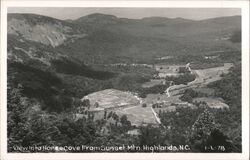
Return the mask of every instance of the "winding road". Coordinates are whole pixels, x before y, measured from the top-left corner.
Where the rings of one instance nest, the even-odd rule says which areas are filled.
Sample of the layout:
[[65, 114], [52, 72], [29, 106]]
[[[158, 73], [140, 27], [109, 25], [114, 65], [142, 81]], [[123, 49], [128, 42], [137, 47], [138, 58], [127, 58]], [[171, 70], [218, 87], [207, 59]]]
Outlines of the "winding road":
[[166, 90], [165, 92], [168, 97], [170, 97], [171, 96], [169, 92], [171, 86], [169, 86]]
[[190, 82], [186, 85], [181, 84], [179, 85], [172, 85], [167, 88], [165, 92], [168, 97], [172, 96], [170, 94], [171, 91], [178, 91], [190, 88], [198, 85], [207, 84], [218, 80], [221, 78], [219, 73], [221, 72], [224, 73], [228, 73], [228, 70], [234, 65], [231, 63], [225, 63], [224, 66], [220, 67], [211, 68], [200, 70], [192, 70], [190, 69], [193, 75], [194, 74], [196, 76], [195, 80]]
[[[221, 79], [220, 74], [223, 73], [228, 73], [229, 68], [231, 68], [232, 64], [224, 64], [224, 66], [205, 69], [199, 70], [191, 70], [192, 74], [194, 74], [196, 77], [194, 81], [190, 82], [186, 85], [183, 84], [179, 85], [170, 85], [165, 91], [165, 95], [161, 95], [165, 101], [175, 102], [179, 100], [178, 96], [174, 96], [177, 94], [186, 89], [197, 86], [209, 84], [208, 83]], [[131, 115], [131, 116], [135, 123], [138, 123], [139, 120], [143, 122], [146, 118], [148, 121], [148, 123], [153, 123], [162, 124], [157, 112], [156, 111], [151, 105], [155, 102], [153, 98], [157, 99], [156, 98], [160, 96], [158, 95], [152, 95], [152, 98], [148, 96], [148, 99], [144, 99], [140, 98], [136, 95], [133, 96], [138, 100], [138, 103], [133, 106], [129, 106], [118, 111], [122, 114], [126, 114]], [[143, 102], [147, 104], [147, 108], [142, 107]]]

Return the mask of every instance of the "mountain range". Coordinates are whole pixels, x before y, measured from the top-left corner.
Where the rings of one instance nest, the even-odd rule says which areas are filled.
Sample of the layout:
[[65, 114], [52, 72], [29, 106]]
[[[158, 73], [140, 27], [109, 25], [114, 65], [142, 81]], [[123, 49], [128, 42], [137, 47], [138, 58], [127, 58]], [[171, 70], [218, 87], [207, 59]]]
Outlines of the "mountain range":
[[[87, 94], [104, 89], [113, 88], [124, 90], [130, 89], [132, 90], [139, 86], [141, 82], [147, 81], [153, 74], [154, 70], [145, 67], [133, 68], [106, 67], [115, 64], [132, 63], [149, 64], [156, 63], [155, 60], [165, 56], [174, 57], [169, 63], [186, 63], [192, 61], [203, 63], [202, 55], [225, 53], [219, 62], [234, 59], [239, 56], [240, 50], [239, 35], [241, 28], [241, 16], [223, 17], [197, 21], [180, 18], [150, 17], [139, 19], [118, 18], [112, 15], [106, 15], [98, 13], [81, 17], [75, 20], [61, 20], [45, 16], [32, 14], [8, 14], [7, 56], [8, 60], [8, 83], [15, 86], [22, 85], [24, 94], [41, 100], [48, 106], [54, 106], [54, 103], [61, 102], [56, 98], [60, 95], [66, 95], [70, 97], [76, 97], [80, 98]], [[233, 36], [233, 42], [230, 40]]]
[[240, 46], [236, 43], [232, 43], [229, 39], [233, 34], [241, 29], [241, 16], [222, 17], [203, 20], [191, 20], [180, 18], [152, 17], [148, 17], [140, 19], [135, 19], [119, 18], [115, 16], [97, 13], [81, 17], [75, 20], [61, 20], [45, 16], [32, 14], [8, 14], [8, 58], [17, 61], [27, 62], [28, 60], [37, 61], [46, 66], [50, 65], [52, 59], [59, 59], [63, 57], [67, 57], [71, 59], [76, 59], [86, 64], [127, 63], [147, 63], [158, 57], [173, 55], [193, 55], [204, 54], [211, 52], [234, 50], [240, 50]]

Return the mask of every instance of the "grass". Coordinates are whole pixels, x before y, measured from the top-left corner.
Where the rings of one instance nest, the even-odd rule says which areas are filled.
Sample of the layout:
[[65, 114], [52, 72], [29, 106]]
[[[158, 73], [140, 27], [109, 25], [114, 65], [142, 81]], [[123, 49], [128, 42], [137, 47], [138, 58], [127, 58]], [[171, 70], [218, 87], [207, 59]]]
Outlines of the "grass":
[[133, 125], [137, 125], [137, 126], [142, 124], [143, 123], [149, 123], [153, 124], [157, 123], [155, 119], [154, 114], [153, 114], [150, 106], [144, 107], [143, 107], [140, 105], [137, 106], [129, 108], [125, 108], [116, 112], [119, 116], [120, 115], [126, 114], [128, 118], [131, 122]]
[[206, 97], [203, 97], [199, 98], [195, 98], [194, 97], [193, 102], [197, 101], [195, 102], [206, 102], [210, 108], [218, 108], [216, 109], [221, 108], [228, 108], [230, 107], [226, 104], [224, 102], [221, 98], [212, 98]]
[[116, 108], [123, 106], [133, 105], [137, 105], [139, 102], [131, 93], [119, 91], [120, 90], [110, 89], [105, 89], [107, 90], [98, 91], [100, 92], [95, 92], [86, 96], [85, 97], [85, 98], [90, 100], [91, 107], [94, 107], [95, 102], [97, 102], [99, 103], [99, 107], [104, 108]]

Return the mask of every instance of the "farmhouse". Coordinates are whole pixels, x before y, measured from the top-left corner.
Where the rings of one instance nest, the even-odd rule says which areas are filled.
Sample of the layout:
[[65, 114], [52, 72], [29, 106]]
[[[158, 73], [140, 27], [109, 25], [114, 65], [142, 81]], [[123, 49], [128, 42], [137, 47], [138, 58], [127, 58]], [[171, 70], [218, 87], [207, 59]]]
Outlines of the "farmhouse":
[[105, 90], [104, 90], [92, 93], [82, 98], [81, 101], [83, 101], [87, 99], [90, 101], [90, 109], [93, 110], [99, 110], [110, 109], [114, 108], [125, 107], [133, 105], [138, 105], [140, 102], [138, 98], [131, 93], [129, 92], [124, 92], [119, 90], [113, 89], [107, 89]]

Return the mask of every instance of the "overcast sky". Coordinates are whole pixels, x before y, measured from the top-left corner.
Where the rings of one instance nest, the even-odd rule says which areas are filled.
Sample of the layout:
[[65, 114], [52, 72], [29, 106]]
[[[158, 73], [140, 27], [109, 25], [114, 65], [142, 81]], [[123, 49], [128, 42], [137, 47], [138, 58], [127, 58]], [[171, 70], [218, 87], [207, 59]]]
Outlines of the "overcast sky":
[[145, 17], [158, 16], [172, 18], [181, 17], [183, 18], [197, 20], [210, 18], [226, 16], [241, 15], [241, 10], [239, 9], [230, 9], [212, 8], [214, 9], [208, 8], [191, 8], [187, 9], [179, 8], [56, 8], [52, 7], [42, 8], [35, 7], [29, 8], [23, 8], [19, 7], [17, 8], [8, 8], [8, 12], [11, 13], [32, 13], [44, 15], [52, 17], [59, 19], [76, 19], [82, 16], [83, 16], [94, 13], [100, 13], [114, 15], [120, 18], [126, 18], [139, 19]]

